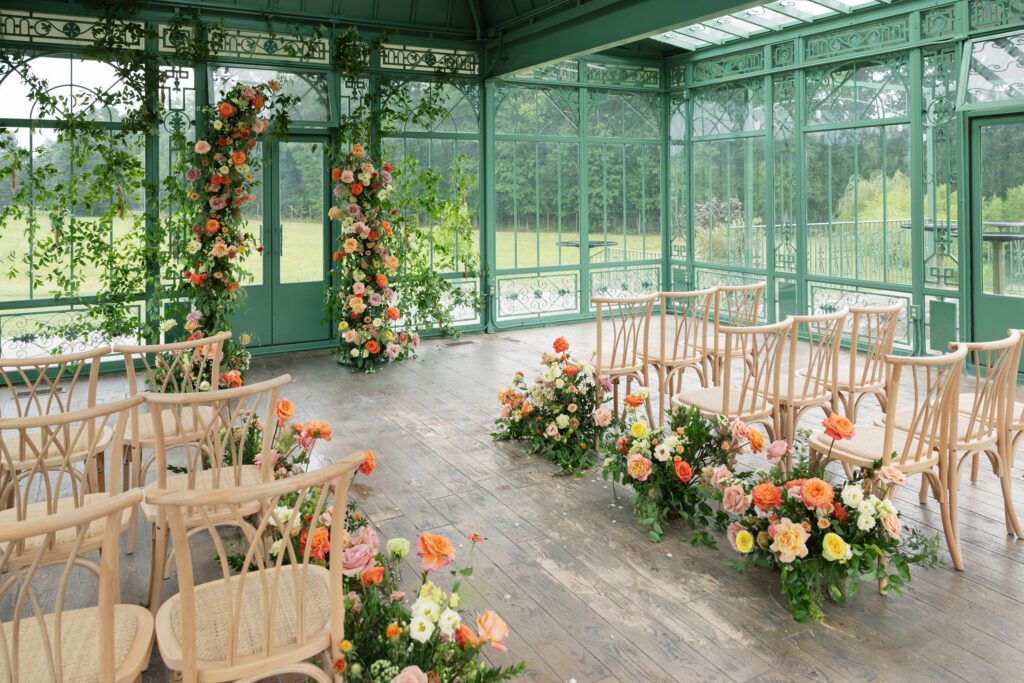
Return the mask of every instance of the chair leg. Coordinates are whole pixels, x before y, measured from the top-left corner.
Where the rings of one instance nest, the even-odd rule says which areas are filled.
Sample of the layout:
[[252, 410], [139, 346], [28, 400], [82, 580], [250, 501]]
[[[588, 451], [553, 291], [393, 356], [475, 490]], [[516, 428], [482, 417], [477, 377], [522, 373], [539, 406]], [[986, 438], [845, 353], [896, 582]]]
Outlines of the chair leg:
[[[137, 461], [133, 446], [123, 446], [122, 459], [122, 489], [127, 492], [141, 485], [136, 472], [137, 468]], [[126, 553], [130, 555], [134, 553], [137, 538], [138, 522], [140, 512], [139, 507], [135, 506], [131, 509], [129, 524], [128, 538], [126, 546]]]
[[162, 598], [162, 585], [164, 577], [168, 538], [168, 532], [158, 519], [153, 525], [150, 589], [149, 594], [149, 609], [155, 616], [161, 604]]
[[929, 481], [927, 477], [922, 476], [921, 481], [919, 493], [919, 504], [924, 506], [927, 502], [927, 498], [930, 488]]
[[937, 477], [932, 483], [933, 486], [937, 485], [946, 489], [940, 493], [941, 507], [941, 513], [943, 528], [951, 558], [955, 569], [963, 572], [964, 566], [960, 550], [958, 537], [957, 492], [959, 482], [958, 469], [952, 457], [948, 475], [951, 481], [943, 482]]
[[971, 482], [976, 483], [978, 478], [979, 468], [979, 453], [975, 452], [972, 457], [971, 470]]

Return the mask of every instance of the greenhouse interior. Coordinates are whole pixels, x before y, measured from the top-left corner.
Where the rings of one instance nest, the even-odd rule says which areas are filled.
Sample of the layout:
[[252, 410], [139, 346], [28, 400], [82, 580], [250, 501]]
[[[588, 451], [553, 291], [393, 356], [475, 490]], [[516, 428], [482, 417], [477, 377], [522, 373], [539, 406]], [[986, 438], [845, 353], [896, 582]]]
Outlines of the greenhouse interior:
[[1024, 661], [1024, 471], [1015, 458], [1024, 438], [1024, 8], [1022, 0], [86, 0], [5, 0], [0, 3], [0, 577], [0, 678], [11, 681], [352, 681], [361, 682], [1018, 680]]

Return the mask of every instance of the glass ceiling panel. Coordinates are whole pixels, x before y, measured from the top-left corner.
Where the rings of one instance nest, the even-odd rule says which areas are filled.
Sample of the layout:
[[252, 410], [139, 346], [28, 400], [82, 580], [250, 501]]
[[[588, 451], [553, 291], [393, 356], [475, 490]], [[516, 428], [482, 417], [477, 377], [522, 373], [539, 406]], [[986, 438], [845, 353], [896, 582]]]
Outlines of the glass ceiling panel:
[[867, 8], [886, 4], [893, 0], [777, 0], [760, 6], [724, 15], [695, 24], [683, 25], [671, 31], [653, 36], [652, 39], [693, 51], [711, 46], [724, 44], [761, 34], [840, 15]]

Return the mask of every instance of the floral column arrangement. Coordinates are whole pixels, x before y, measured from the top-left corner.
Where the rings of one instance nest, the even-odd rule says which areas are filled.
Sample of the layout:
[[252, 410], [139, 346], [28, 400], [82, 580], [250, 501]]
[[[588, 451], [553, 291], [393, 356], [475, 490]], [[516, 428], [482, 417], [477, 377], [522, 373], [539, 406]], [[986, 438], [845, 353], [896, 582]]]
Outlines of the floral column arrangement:
[[400, 217], [390, 198], [394, 189], [391, 164], [386, 163], [378, 170], [367, 156], [362, 144], [355, 144], [345, 150], [332, 170], [333, 192], [339, 203], [328, 210], [329, 219], [340, 223], [338, 250], [334, 252], [333, 287], [329, 290], [325, 310], [332, 319], [338, 321], [339, 342], [338, 361], [370, 373], [376, 365], [410, 357], [419, 343], [419, 335], [415, 332], [394, 329], [402, 318], [393, 281], [401, 263], [395, 252], [398, 241], [394, 233]]
[[[194, 204], [195, 216], [182, 256], [185, 264], [181, 272], [181, 290], [189, 299], [192, 310], [186, 315], [185, 330], [190, 340], [212, 335], [230, 329], [229, 317], [236, 309], [242, 295], [240, 281], [245, 274], [240, 261], [250, 251], [262, 252], [263, 247], [257, 244], [255, 236], [245, 230], [246, 221], [242, 216], [242, 207], [255, 199], [253, 191], [258, 182], [255, 176], [261, 161], [252, 154], [260, 135], [267, 131], [273, 119], [280, 126], [288, 125], [284, 109], [292, 103], [294, 97], [279, 95], [280, 86], [276, 80], [267, 83], [255, 85], [237, 84], [224, 94], [219, 102], [206, 111], [210, 126], [209, 137], [194, 142], [192, 164], [184, 173], [188, 185], [187, 198]], [[248, 368], [250, 355], [244, 347], [249, 342], [248, 335], [243, 334], [225, 344], [225, 356], [220, 367], [225, 371], [220, 383], [224, 385], [241, 385], [241, 372]], [[173, 323], [165, 323], [164, 332], [173, 327]]]

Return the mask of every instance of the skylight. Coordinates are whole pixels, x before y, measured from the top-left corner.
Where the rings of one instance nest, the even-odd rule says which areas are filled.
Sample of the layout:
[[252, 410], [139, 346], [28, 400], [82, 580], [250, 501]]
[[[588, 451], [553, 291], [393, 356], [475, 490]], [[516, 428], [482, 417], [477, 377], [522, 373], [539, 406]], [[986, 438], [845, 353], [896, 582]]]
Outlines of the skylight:
[[665, 33], [653, 36], [652, 39], [692, 51], [727, 43], [774, 31], [885, 4], [893, 0], [777, 0], [761, 6], [735, 12], [694, 24], [686, 25]]

